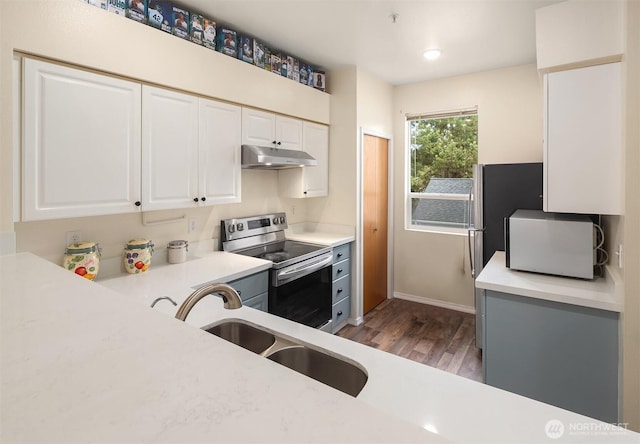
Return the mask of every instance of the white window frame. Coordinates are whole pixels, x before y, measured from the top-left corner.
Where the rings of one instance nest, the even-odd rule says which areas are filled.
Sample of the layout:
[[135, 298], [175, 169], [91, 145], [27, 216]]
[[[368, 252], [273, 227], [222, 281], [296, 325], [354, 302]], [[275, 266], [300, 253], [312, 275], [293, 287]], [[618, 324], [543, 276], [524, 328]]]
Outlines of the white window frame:
[[407, 114], [405, 122], [405, 155], [404, 159], [405, 169], [405, 230], [410, 231], [414, 231], [438, 233], [467, 236], [468, 231], [468, 227], [451, 227], [439, 225], [424, 225], [412, 223], [412, 199], [453, 200], [463, 200], [469, 202], [473, 201], [473, 196], [471, 192], [467, 194], [427, 193], [421, 193], [411, 192], [411, 167], [410, 156], [411, 136], [409, 128], [409, 121], [462, 116], [465, 115], [478, 115], [478, 106], [458, 110], [429, 113], [424, 113], [416, 115]]

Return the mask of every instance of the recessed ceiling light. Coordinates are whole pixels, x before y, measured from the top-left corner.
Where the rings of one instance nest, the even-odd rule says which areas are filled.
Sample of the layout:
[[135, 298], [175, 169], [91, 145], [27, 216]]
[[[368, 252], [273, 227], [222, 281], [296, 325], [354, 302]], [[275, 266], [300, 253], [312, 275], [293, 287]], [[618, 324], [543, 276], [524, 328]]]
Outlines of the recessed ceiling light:
[[442, 52], [438, 49], [430, 49], [424, 52], [424, 57], [428, 60], [435, 60], [439, 58]]

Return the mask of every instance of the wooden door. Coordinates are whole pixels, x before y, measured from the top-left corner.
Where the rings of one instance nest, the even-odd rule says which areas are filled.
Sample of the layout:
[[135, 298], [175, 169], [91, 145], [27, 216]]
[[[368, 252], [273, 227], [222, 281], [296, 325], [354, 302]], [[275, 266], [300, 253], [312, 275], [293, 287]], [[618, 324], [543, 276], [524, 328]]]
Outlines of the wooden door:
[[368, 312], [387, 298], [387, 248], [388, 214], [388, 140], [368, 135], [364, 135], [363, 174], [363, 299], [364, 313]]

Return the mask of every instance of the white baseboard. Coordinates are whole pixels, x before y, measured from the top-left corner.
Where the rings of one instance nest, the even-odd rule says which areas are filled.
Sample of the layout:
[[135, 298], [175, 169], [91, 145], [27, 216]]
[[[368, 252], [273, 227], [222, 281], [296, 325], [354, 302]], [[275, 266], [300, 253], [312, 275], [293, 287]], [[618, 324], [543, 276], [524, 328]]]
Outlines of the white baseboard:
[[402, 293], [398, 292], [394, 292], [393, 297], [396, 298], [424, 304], [430, 305], [462, 312], [466, 313], [475, 314], [476, 312], [474, 307], [433, 299], [412, 295]]

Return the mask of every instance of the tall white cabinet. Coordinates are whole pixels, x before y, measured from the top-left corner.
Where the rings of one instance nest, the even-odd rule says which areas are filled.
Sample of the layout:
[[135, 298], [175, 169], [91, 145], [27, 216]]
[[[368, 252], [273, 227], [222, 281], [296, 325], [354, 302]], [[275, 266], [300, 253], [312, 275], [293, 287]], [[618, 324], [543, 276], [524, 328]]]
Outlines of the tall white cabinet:
[[215, 204], [236, 203], [241, 201], [241, 107], [211, 100], [200, 98], [199, 103], [198, 158], [199, 170], [199, 195], [201, 204]]
[[607, 214], [622, 214], [624, 198], [623, 193], [622, 104], [621, 67], [619, 62], [555, 72], [545, 75], [545, 99], [544, 194], [544, 210], [551, 212]]
[[130, 212], [137, 211], [140, 201], [140, 121], [141, 115], [140, 84], [26, 58], [23, 65], [23, 146], [22, 169], [22, 220], [37, 220]]
[[144, 210], [156, 210], [197, 206], [200, 196], [198, 190], [198, 97], [144, 85], [142, 91], [142, 104], [143, 108], [142, 129], [142, 206]]
[[298, 198], [320, 197], [328, 195], [328, 163], [329, 127], [309, 122], [303, 122], [303, 150], [308, 153], [318, 161], [317, 166], [313, 166], [301, 168], [286, 169], [279, 171], [279, 195], [283, 197]]

